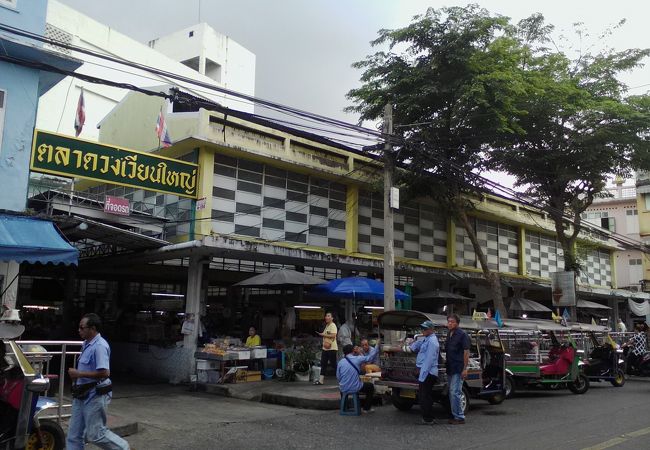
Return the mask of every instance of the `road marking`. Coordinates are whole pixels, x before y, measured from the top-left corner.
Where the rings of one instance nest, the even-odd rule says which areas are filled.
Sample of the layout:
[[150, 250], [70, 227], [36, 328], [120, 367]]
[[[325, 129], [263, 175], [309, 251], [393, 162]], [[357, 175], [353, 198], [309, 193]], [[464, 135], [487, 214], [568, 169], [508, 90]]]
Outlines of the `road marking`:
[[639, 437], [650, 433], [650, 426], [645, 428], [624, 434], [619, 437], [614, 438], [596, 445], [582, 449], [583, 450], [602, 450], [613, 447], [617, 445], [621, 444], [627, 441], [631, 438]]

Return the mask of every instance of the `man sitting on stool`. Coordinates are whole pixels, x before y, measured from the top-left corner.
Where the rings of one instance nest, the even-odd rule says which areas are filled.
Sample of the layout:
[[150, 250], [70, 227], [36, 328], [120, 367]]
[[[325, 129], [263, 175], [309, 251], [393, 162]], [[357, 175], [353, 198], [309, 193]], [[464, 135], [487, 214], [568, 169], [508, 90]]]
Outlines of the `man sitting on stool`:
[[360, 356], [353, 354], [354, 348], [351, 344], [343, 346], [344, 358], [338, 361], [337, 370], [337, 379], [339, 382], [341, 396], [351, 393], [365, 393], [366, 395], [363, 404], [363, 410], [367, 412], [371, 410], [374, 392], [374, 384], [360, 381], [361, 369], [361, 365], [367, 363], [373, 359], [377, 353], [379, 348], [379, 341], [373, 350], [371, 350], [368, 355]]

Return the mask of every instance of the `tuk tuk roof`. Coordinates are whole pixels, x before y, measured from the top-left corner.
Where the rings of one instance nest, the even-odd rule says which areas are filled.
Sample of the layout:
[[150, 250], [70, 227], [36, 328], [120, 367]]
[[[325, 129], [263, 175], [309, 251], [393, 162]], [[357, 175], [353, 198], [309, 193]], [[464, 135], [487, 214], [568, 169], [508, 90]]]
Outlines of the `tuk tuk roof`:
[[[380, 328], [390, 330], [400, 330], [418, 328], [423, 321], [430, 320], [437, 327], [447, 327], [447, 316], [443, 315], [426, 313], [412, 310], [399, 310], [397, 311], [388, 311], [383, 313], [378, 316], [378, 321]], [[490, 319], [486, 320], [476, 321], [468, 316], [460, 316], [460, 328], [470, 330], [496, 329], [498, 327], [495, 321]]]
[[551, 320], [537, 319], [503, 319], [504, 326], [505, 328], [526, 330], [547, 331], [571, 331], [571, 328], [557, 323]]
[[576, 331], [599, 332], [605, 332], [609, 331], [608, 328], [602, 325], [597, 325], [585, 323], [572, 323], [571, 326], [572, 331]]

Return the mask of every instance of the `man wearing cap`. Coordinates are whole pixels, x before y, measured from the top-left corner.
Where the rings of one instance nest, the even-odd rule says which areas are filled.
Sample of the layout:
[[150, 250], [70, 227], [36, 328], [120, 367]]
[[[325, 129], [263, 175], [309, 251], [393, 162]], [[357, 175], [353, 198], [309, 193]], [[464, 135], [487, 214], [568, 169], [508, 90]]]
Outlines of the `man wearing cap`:
[[419, 339], [412, 343], [409, 347], [411, 351], [417, 352], [416, 365], [420, 370], [419, 379], [419, 400], [423, 418], [422, 423], [428, 425], [433, 424], [433, 388], [438, 380], [438, 366], [439, 344], [438, 340], [434, 332], [434, 324], [428, 320], [421, 324], [423, 331], [424, 339]]

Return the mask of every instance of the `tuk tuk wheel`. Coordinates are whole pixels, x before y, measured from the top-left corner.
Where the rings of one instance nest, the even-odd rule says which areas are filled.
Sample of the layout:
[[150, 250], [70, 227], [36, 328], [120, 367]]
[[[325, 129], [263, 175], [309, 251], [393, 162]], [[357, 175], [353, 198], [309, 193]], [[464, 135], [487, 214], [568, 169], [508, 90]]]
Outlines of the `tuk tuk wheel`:
[[496, 405], [500, 404], [505, 400], [506, 396], [507, 395], [501, 394], [497, 394], [487, 399], [490, 404], [492, 405]]
[[[462, 387], [461, 401], [461, 405], [463, 409], [464, 414], [467, 414], [470, 406], [470, 396], [469, 392], [465, 386]], [[442, 398], [440, 402], [445, 410], [449, 413], [451, 413], [451, 406], [449, 397], [448, 392]]]
[[568, 387], [571, 392], [575, 394], [584, 394], [589, 388], [589, 379], [583, 374], [579, 374], [577, 378], [572, 382], [568, 383]]
[[505, 381], [505, 392], [506, 398], [511, 398], [514, 396], [515, 392], [515, 385], [513, 377], [509, 375], [507, 375]]
[[611, 384], [615, 387], [622, 387], [625, 383], [625, 375], [622, 369], [617, 369], [615, 379], [611, 380]]
[[398, 410], [402, 411], [406, 411], [410, 410], [415, 403], [414, 399], [405, 398], [400, 396], [400, 389], [393, 388], [391, 394], [391, 399], [393, 404]]
[[40, 428], [43, 439], [43, 445], [39, 447], [39, 440], [36, 431], [32, 431], [28, 438], [26, 445], [25, 450], [63, 450], [65, 447], [65, 435], [61, 427], [56, 422], [49, 420], [40, 420]]

